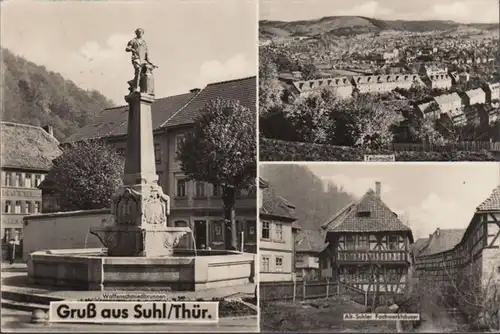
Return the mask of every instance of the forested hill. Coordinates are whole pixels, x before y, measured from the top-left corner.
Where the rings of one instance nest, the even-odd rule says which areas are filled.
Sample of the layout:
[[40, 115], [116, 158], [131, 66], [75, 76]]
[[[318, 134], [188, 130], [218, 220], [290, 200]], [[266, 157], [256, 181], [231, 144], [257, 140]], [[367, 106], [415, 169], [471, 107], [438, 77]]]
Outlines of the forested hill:
[[282, 196], [296, 206], [296, 216], [302, 229], [307, 230], [320, 230], [321, 225], [334, 214], [354, 200], [352, 196], [330, 183], [327, 184], [323, 181], [305, 166], [288, 164], [284, 165], [269, 165], [261, 166], [260, 171], [260, 176], [264, 179]]
[[360, 16], [329, 16], [318, 19], [314, 19], [286, 22], [280, 21], [260, 20], [259, 24], [260, 38], [269, 38], [295, 36], [309, 36], [311, 37], [323, 35], [341, 36], [346, 35], [352, 35], [368, 33], [379, 33], [385, 31], [398, 31], [417, 32], [440, 31], [451, 31], [459, 29], [465, 29], [472, 32], [489, 31], [496, 31], [498, 28], [498, 23], [493, 24], [465, 24], [451, 21], [435, 20], [420, 21], [390, 20], [383, 20]]
[[113, 106], [113, 102], [96, 91], [88, 91], [80, 88], [71, 81], [64, 79], [60, 74], [49, 71], [44, 67], [34, 64], [2, 47], [2, 56], [1, 73], [3, 78], [2, 87], [2, 101], [3, 106], [2, 121], [15, 122], [39, 126], [52, 125], [54, 129], [54, 135], [61, 141], [85, 125], [93, 120], [94, 115], [106, 108]]

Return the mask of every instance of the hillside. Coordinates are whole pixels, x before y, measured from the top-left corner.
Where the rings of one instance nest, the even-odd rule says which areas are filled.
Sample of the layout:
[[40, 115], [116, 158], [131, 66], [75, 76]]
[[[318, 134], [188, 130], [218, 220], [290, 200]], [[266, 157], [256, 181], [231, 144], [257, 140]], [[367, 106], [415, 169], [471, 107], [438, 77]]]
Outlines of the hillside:
[[54, 129], [54, 135], [61, 141], [91, 121], [95, 114], [108, 107], [113, 107], [113, 103], [97, 91], [87, 91], [80, 88], [70, 81], [63, 78], [60, 74], [48, 71], [45, 67], [37, 65], [19, 56], [15, 55], [7, 49], [2, 48], [2, 56], [1, 73], [3, 78], [2, 85], [2, 103], [3, 107], [2, 120], [39, 126], [52, 125]]
[[383, 20], [357, 16], [331, 16], [318, 19], [295, 21], [290, 22], [263, 20], [259, 22], [259, 30], [261, 38], [283, 37], [300, 35], [305, 36], [331, 35], [338, 36], [367, 33], [376, 33], [389, 30], [404, 31], [412, 32], [443, 31], [459, 29], [475, 29], [489, 31], [487, 30], [498, 29], [498, 24], [464, 24], [451, 21], [441, 21], [437, 20], [421, 21], [387, 20]]
[[338, 211], [350, 203], [354, 199], [349, 194], [329, 183], [325, 190], [325, 183], [305, 166], [290, 164], [291, 165], [269, 165], [261, 166], [260, 171], [260, 176], [269, 182], [272, 187], [282, 196], [296, 206], [296, 215], [298, 222], [302, 229], [309, 230], [319, 230], [321, 225], [329, 218]]

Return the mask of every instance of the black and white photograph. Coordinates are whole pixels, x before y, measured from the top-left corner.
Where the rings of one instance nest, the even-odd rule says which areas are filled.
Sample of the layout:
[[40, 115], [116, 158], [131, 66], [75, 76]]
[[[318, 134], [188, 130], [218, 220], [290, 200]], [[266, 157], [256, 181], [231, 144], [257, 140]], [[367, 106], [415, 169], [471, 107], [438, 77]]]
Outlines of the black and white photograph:
[[374, 0], [333, 1], [328, 0], [260, 0], [259, 8], [259, 154], [262, 161], [500, 161], [499, 101], [500, 97], [499, 0], [424, 0], [420, 1]]
[[257, 0], [169, 1], [139, 1], [2, 1], [2, 41], [1, 58], [2, 90], [1, 147], [2, 331], [62, 332], [71, 331], [158, 331], [181, 332], [258, 331], [257, 208], [257, 149], [256, 145], [257, 93]]
[[262, 332], [381, 332], [498, 332], [500, 328], [500, 166], [496, 163], [365, 163], [259, 163], [260, 221], [260, 320]]

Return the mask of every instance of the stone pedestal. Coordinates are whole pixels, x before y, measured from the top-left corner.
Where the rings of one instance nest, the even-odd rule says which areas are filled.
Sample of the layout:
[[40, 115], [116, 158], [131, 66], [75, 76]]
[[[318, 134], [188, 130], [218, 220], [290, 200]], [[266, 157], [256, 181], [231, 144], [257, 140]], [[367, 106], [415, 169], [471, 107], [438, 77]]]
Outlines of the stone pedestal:
[[173, 255], [174, 247], [183, 235], [190, 232], [189, 228], [183, 228], [167, 227], [167, 217], [169, 213], [169, 198], [157, 183], [158, 179], [156, 173], [151, 108], [154, 99], [154, 95], [138, 92], [132, 92], [125, 98], [129, 105], [127, 145], [123, 185], [116, 192], [112, 201], [112, 212], [115, 218], [115, 226], [91, 229], [91, 233], [96, 234], [107, 249], [108, 256], [142, 256], [146, 257], [167, 256]]

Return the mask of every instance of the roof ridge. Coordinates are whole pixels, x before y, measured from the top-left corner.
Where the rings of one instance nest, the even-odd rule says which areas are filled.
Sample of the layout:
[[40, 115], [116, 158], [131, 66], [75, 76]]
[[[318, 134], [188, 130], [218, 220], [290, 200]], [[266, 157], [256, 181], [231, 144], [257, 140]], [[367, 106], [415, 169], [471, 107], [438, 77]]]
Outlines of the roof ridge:
[[254, 78], [256, 78], [256, 75], [251, 75], [253, 76], [249, 76], [240, 78], [225, 80], [226, 81], [213, 82], [206, 85], [206, 87], [216, 85], [233, 82], [239, 81], [246, 80]]
[[187, 107], [197, 96], [201, 94], [201, 92], [207, 87], [205, 87], [193, 95], [182, 107], [171, 115], [166, 121], [161, 124], [159, 128], [162, 128], [172, 119], [179, 113]]
[[31, 128], [42, 132], [44, 135], [46, 137], [59, 145], [60, 141], [54, 136], [49, 134], [43, 127], [29, 124], [20, 123], [4, 121], [0, 121], [2, 125], [20, 127]]

